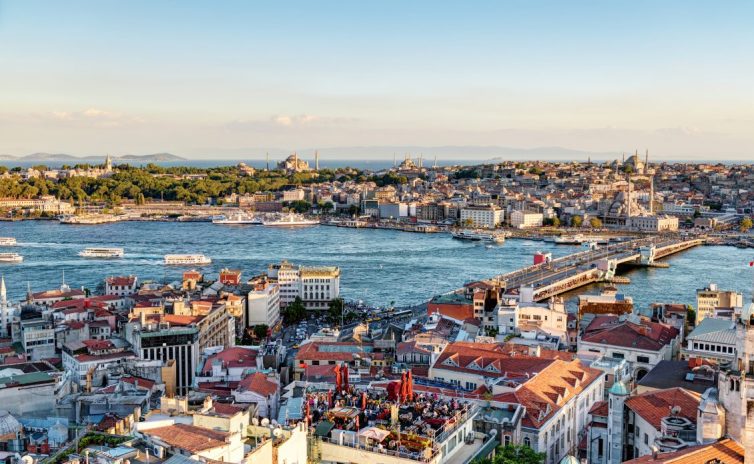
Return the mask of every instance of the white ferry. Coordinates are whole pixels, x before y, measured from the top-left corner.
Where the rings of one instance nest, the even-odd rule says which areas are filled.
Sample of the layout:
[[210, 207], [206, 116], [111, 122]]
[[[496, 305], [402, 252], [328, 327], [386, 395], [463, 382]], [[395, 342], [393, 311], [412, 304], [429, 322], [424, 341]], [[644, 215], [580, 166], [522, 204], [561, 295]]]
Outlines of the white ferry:
[[303, 226], [311, 226], [319, 224], [318, 220], [311, 219], [307, 219], [300, 215], [290, 214], [289, 215], [276, 217], [273, 219], [266, 219], [261, 223], [265, 226], [292, 227]]
[[0, 253], [0, 263], [20, 263], [23, 261], [23, 257], [17, 253]]
[[119, 222], [120, 218], [116, 216], [107, 214], [90, 214], [92, 215], [75, 216], [71, 215], [62, 217], [58, 220], [61, 224], [80, 225], [95, 225], [115, 222]]
[[583, 235], [577, 234], [579, 235], [567, 236], [562, 236], [554, 238], [553, 242], [556, 244], [567, 245], [579, 245], [586, 240]]
[[202, 254], [169, 254], [164, 256], [164, 264], [169, 265], [204, 265], [211, 264], [212, 260], [208, 257]]
[[479, 231], [463, 229], [462, 230], [452, 231], [451, 234], [453, 238], [462, 240], [479, 241], [489, 242], [496, 243], [502, 243], [505, 241], [505, 237], [503, 235]]
[[86, 258], [120, 258], [124, 256], [124, 248], [86, 248], [78, 253], [79, 256]]
[[0, 246], [15, 246], [17, 243], [15, 238], [11, 237], [0, 237]]
[[260, 225], [264, 222], [259, 218], [244, 212], [238, 212], [225, 216], [221, 216], [212, 220], [212, 224], [231, 225], [240, 225], [249, 224]]

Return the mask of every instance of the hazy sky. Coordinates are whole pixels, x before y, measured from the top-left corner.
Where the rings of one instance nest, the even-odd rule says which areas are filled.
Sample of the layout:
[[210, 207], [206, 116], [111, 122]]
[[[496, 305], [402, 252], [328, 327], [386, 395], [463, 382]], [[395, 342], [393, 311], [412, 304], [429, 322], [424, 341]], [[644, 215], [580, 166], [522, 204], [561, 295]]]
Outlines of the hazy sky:
[[660, 157], [754, 158], [754, 2], [750, 1], [467, 1], [304, 1], [300, 2], [76, 1], [0, 0], [0, 153], [21, 155], [39, 151], [79, 154], [168, 152], [191, 156], [261, 155], [262, 146], [296, 149], [319, 147], [324, 158], [328, 147], [387, 145], [496, 145], [527, 148], [552, 145], [607, 153], [646, 148]]

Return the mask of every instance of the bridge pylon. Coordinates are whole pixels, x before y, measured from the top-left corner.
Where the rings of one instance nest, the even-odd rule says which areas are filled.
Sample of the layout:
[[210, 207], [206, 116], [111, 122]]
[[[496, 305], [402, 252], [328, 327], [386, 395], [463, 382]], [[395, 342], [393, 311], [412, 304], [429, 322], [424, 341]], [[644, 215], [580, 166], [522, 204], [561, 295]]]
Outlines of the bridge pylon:
[[640, 254], [640, 264], [649, 266], [654, 264], [656, 249], [655, 245], [649, 245], [647, 246], [643, 246], [639, 248]]

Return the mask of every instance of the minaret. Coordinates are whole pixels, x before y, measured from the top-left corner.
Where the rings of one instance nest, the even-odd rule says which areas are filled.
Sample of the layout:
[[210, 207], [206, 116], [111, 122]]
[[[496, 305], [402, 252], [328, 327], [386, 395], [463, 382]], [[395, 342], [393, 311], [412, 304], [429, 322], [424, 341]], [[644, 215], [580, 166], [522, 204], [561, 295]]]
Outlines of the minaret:
[[318, 152], [319, 151], [315, 150], [315, 171], [318, 171], [319, 169], [319, 157]]
[[628, 185], [627, 183], [626, 202], [626, 213], [627, 221], [626, 225], [630, 227], [631, 207], [631, 178], [630, 174], [627, 174], [627, 179]]
[[624, 432], [625, 428], [624, 419], [625, 411], [624, 404], [629, 395], [628, 389], [622, 381], [617, 379], [609, 391], [608, 434], [608, 446], [610, 459], [608, 460], [608, 464], [619, 464], [623, 462], [624, 439]]
[[105, 161], [105, 170], [107, 171], [111, 171], [112, 169], [112, 163], [110, 155], [108, 154]]
[[622, 163], [625, 163], [625, 152], [623, 152], [622, 155]]
[[6, 286], [3, 274], [1, 277], [0, 275], [0, 306], [4, 308], [7, 306], [7, 293]]
[[421, 169], [423, 166], [423, 154], [420, 153], [418, 167]]
[[437, 167], [437, 157], [435, 154], [433, 165], [433, 169], [436, 169]]
[[645, 149], [645, 169], [649, 168], [648, 167], [648, 149]]
[[270, 153], [266, 152], [266, 171], [269, 171], [269, 154]]
[[650, 195], [649, 200], [650, 214], [654, 214], [653, 202], [654, 204], [654, 177], [653, 174], [650, 178]]

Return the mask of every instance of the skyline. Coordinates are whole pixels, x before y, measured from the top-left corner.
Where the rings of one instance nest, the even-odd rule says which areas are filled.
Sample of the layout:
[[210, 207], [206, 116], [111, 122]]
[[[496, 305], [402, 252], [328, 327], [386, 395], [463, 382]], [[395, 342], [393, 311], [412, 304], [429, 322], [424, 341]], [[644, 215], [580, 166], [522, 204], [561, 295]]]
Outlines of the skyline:
[[258, 5], [230, 2], [208, 8], [197, 2], [132, 2], [127, 5], [76, 2], [69, 4], [0, 1], [0, 133], [0, 154], [23, 155], [36, 152], [68, 153], [80, 156], [99, 153], [136, 154], [167, 152], [191, 158], [251, 156], [262, 147], [304, 151], [318, 147], [323, 158], [331, 147], [434, 146], [498, 146], [525, 149], [554, 146], [585, 152], [618, 154], [646, 148], [659, 159], [749, 160], [754, 146], [754, 86], [750, 81], [754, 64], [746, 59], [754, 45], [754, 32], [747, 25], [754, 5], [742, 2], [727, 3], [725, 9], [677, 2], [637, 2], [605, 5], [589, 2], [478, 2], [471, 5], [432, 2], [361, 4], [331, 2]]

